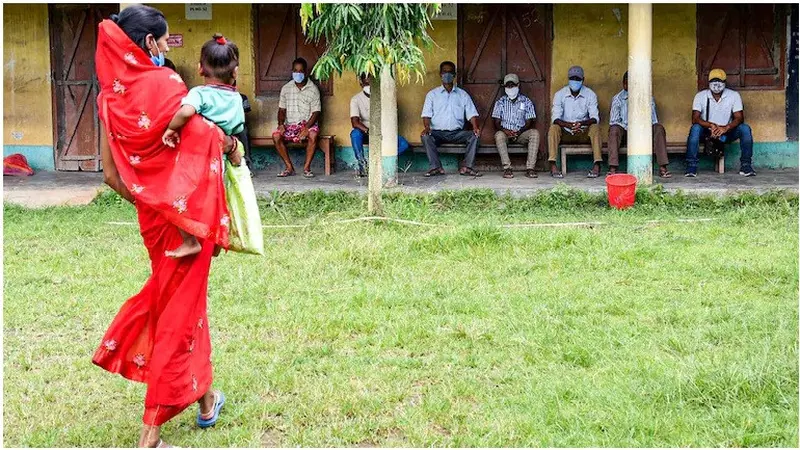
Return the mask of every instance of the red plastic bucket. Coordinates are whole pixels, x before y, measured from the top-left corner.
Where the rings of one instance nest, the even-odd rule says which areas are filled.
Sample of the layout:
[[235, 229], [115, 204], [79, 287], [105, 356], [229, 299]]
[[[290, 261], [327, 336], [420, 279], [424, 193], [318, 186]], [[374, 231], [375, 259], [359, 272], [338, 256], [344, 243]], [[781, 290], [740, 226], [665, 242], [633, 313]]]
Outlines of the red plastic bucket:
[[618, 209], [623, 209], [633, 206], [635, 202], [635, 195], [637, 179], [634, 175], [626, 174], [615, 174], [606, 177], [608, 200], [610, 205]]

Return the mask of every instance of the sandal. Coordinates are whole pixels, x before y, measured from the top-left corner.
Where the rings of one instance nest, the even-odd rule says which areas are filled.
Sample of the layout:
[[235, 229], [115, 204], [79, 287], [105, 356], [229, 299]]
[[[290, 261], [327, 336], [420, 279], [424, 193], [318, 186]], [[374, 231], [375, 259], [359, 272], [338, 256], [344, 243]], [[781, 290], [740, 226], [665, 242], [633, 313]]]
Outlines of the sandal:
[[502, 177], [505, 178], [510, 179], [514, 177], [512, 169], [504, 169]]
[[526, 177], [531, 178], [538, 178], [538, 176], [535, 170], [533, 169], [527, 169], [526, 172]]
[[551, 177], [556, 178], [564, 178], [564, 175], [559, 171], [554, 171], [556, 172], [551, 171]]
[[670, 170], [661, 170], [659, 176], [661, 178], [672, 178], [672, 174], [668, 171]]
[[155, 448], [179, 448], [181, 447], [176, 447], [165, 443], [162, 439], [159, 439], [159, 440]]
[[431, 169], [424, 174], [425, 177], [431, 177], [443, 175], [445, 174], [444, 170], [440, 168], [434, 168], [436, 169]]
[[303, 176], [303, 177], [308, 179], [309, 178], [314, 178], [315, 176], [312, 171], [308, 170], [309, 171], [304, 171]]
[[460, 175], [465, 176], [481, 177], [483, 174], [469, 167], [463, 167], [459, 172]]
[[206, 414], [211, 414], [210, 418], [206, 419], [201, 411], [198, 411], [197, 421], [196, 419], [197, 426], [203, 429], [211, 427], [215, 425], [219, 418], [221, 408], [223, 407], [226, 401], [225, 394], [221, 391], [214, 391], [214, 404], [211, 412]]
[[587, 178], [598, 178], [599, 174], [592, 171], [589, 171], [587, 175]]
[[286, 169], [285, 170], [278, 174], [277, 177], [281, 178], [285, 177], [294, 176], [295, 174], [294, 170]]

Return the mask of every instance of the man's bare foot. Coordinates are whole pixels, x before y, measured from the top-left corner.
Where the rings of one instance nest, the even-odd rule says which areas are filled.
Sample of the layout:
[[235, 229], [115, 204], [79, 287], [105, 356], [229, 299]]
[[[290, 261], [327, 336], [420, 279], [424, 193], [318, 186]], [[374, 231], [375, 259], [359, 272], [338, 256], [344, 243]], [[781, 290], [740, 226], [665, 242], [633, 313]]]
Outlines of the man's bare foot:
[[165, 252], [165, 256], [176, 259], [196, 254], [201, 251], [202, 247], [196, 239], [184, 241], [178, 248], [173, 250]]

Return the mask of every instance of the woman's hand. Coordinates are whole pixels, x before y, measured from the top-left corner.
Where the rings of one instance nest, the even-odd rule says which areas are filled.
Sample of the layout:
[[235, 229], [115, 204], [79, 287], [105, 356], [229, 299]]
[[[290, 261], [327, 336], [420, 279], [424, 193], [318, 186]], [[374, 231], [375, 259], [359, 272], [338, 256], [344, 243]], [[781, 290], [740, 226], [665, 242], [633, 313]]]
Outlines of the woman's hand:
[[242, 162], [242, 154], [237, 149], [232, 151], [227, 155], [229, 161], [230, 161], [233, 166], [240, 166]]

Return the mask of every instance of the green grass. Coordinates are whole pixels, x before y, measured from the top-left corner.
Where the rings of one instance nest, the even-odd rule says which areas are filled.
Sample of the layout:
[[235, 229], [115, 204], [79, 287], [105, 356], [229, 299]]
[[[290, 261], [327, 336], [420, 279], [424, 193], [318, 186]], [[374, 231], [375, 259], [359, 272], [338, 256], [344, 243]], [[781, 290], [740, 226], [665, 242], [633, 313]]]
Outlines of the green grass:
[[[308, 224], [305, 228], [265, 229], [266, 257], [226, 254], [213, 263], [209, 292], [216, 383], [230, 399], [217, 429], [202, 432], [193, 427], [194, 407], [164, 427], [164, 440], [185, 447], [270, 446], [784, 446], [798, 446], [798, 196], [777, 192], [721, 198], [669, 195], [660, 190], [640, 191], [635, 209], [611, 211], [601, 196], [560, 188], [525, 199], [498, 197], [487, 191], [446, 192], [430, 196], [388, 195], [386, 207], [389, 216], [440, 225], [435, 227], [370, 222], [334, 223], [363, 215], [365, 198], [349, 194], [276, 194], [260, 201], [265, 225]], [[4, 446], [132, 446], [138, 437], [144, 389], [91, 365], [92, 353], [121, 303], [141, 288], [149, 268], [137, 227], [107, 224], [111, 221], [134, 222], [135, 212], [112, 195], [102, 195], [91, 207], [30, 210], [6, 205], [4, 209]], [[503, 228], [504, 223], [602, 221], [593, 228]], [[676, 220], [700, 218], [712, 221], [683, 223]]]

